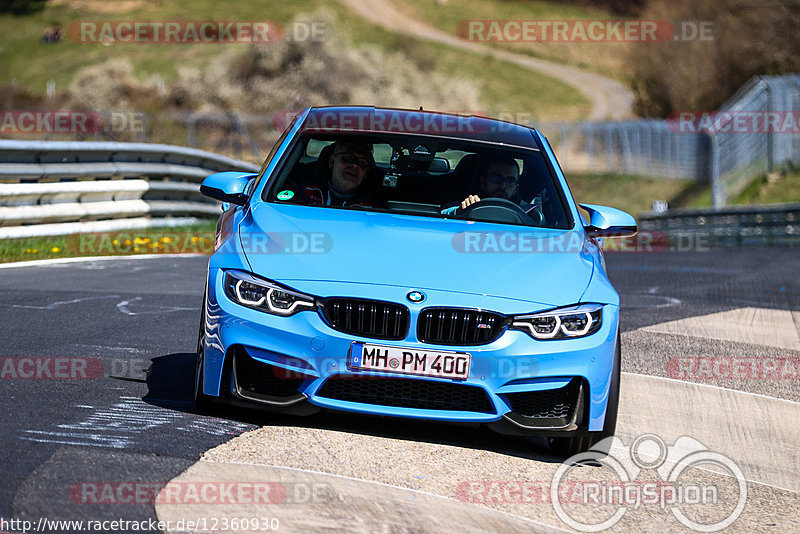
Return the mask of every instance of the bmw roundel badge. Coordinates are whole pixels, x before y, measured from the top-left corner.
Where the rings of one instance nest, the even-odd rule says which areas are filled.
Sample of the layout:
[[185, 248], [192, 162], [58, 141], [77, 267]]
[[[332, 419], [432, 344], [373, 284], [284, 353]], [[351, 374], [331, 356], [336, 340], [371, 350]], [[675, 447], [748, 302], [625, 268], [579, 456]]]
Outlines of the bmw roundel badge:
[[407, 298], [410, 302], [414, 303], [418, 303], [422, 302], [425, 298], [425, 294], [420, 291], [412, 291], [407, 294]]

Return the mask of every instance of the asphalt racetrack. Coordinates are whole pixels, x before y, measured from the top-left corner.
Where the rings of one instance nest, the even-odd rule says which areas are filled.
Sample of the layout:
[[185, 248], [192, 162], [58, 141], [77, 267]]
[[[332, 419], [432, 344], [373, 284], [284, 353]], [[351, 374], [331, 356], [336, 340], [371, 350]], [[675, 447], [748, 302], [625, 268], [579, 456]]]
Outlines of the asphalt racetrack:
[[[103, 488], [160, 488], [170, 480], [279, 480], [294, 488], [322, 488], [325, 500], [295, 495], [269, 511], [279, 532], [368, 531], [465, 531], [529, 531], [572, 530], [548, 504], [511, 498], [491, 499], [481, 492], [492, 481], [551, 480], [561, 462], [535, 440], [501, 437], [483, 429], [327, 413], [300, 420], [255, 412], [223, 410], [209, 415], [193, 413], [191, 399], [195, 345], [207, 258], [202, 256], [161, 256], [0, 267], [0, 330], [2, 342], [0, 442], [4, 455], [0, 496], [0, 518], [92, 520], [173, 519], [210, 512], [207, 508], [165, 504], [157, 498], [133, 498], [128, 503], [102, 494]], [[800, 383], [795, 365], [800, 357], [800, 282], [796, 249], [773, 249], [607, 254], [610, 275], [622, 299], [623, 384], [618, 434], [627, 446], [643, 433], [653, 433], [670, 446], [681, 436], [688, 436], [736, 461], [747, 480], [747, 503], [731, 531], [800, 531], [800, 435]], [[686, 531], [669, 511], [641, 508], [626, 514], [610, 531]], [[254, 515], [253, 509], [241, 504], [212, 513]], [[705, 470], [694, 479], [721, 476]]]

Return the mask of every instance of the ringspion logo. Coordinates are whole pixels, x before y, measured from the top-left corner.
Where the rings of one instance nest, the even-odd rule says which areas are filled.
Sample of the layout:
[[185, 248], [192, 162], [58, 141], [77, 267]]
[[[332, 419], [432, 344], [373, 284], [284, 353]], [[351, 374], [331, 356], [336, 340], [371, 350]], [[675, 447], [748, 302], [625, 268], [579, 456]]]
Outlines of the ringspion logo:
[[[704, 444], [689, 436], [679, 436], [671, 446], [656, 434], [639, 435], [628, 447], [617, 437], [605, 438], [588, 451], [568, 457], [557, 469], [550, 486], [551, 502], [558, 517], [568, 526], [581, 532], [599, 532], [612, 527], [630, 510], [646, 506], [669, 510], [675, 519], [689, 529], [701, 532], [717, 532], [730, 526], [738, 519], [744, 509], [747, 498], [747, 482], [739, 466], [725, 455], [708, 449]], [[692, 468], [711, 469], [724, 475], [710, 480], [692, 477]], [[587, 478], [586, 466], [599, 466], [604, 475]], [[654, 480], [640, 478], [642, 473], [654, 473], [658, 476]]]

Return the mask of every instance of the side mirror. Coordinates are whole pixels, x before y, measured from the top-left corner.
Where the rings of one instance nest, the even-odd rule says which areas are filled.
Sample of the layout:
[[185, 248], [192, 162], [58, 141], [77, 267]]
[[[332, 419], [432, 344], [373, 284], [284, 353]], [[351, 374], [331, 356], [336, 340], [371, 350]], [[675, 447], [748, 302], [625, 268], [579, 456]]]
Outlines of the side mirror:
[[635, 218], [631, 215], [621, 210], [605, 206], [586, 204], [578, 204], [588, 212], [590, 217], [589, 224], [583, 227], [589, 237], [597, 238], [608, 237], [628, 237], [633, 236], [638, 232], [638, 228]]
[[200, 192], [205, 195], [223, 202], [239, 205], [244, 205], [247, 201], [249, 197], [245, 194], [245, 190], [249, 181], [257, 175], [253, 173], [228, 171], [215, 173], [208, 176], [204, 179], [200, 187]]

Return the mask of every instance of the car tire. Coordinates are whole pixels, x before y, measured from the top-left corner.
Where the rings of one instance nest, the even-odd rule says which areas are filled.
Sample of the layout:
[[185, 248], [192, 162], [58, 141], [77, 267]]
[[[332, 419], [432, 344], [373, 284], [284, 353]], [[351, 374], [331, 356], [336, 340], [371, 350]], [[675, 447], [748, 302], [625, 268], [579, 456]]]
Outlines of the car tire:
[[[620, 337], [618, 333], [617, 339], [611, 384], [603, 431], [590, 432], [582, 435], [570, 437], [549, 437], [549, 447], [552, 453], [567, 458], [593, 448], [599, 442], [615, 435], [619, 404], [621, 360]], [[607, 456], [609, 452], [610, 441], [605, 446], [593, 449], [598, 452], [598, 459]]]
[[211, 397], [205, 394], [202, 386], [204, 379], [204, 353], [205, 315], [206, 297], [204, 294], [200, 326], [198, 335], [197, 350], [193, 399], [195, 409], [199, 411], [206, 411], [212, 406]]

